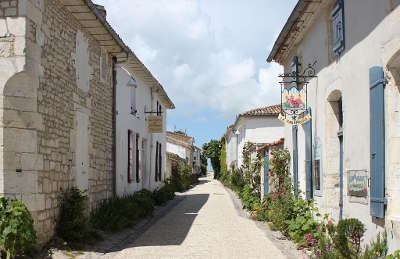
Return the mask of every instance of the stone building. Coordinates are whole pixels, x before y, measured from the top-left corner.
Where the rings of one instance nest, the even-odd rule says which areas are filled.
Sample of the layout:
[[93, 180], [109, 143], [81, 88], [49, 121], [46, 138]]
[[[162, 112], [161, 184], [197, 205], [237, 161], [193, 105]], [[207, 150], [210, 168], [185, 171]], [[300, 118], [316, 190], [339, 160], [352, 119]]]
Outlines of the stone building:
[[262, 107], [244, 112], [238, 115], [234, 124], [228, 127], [225, 135], [226, 147], [226, 161], [228, 168], [240, 168], [243, 162], [243, 158], [242, 154], [243, 148], [246, 143], [261, 144], [266, 144], [274, 142], [281, 139], [284, 135], [284, 125], [278, 118], [280, 111], [280, 105], [274, 105], [272, 106]]
[[115, 127], [116, 69], [121, 64], [125, 64], [128, 70], [143, 69], [132, 52], [123, 42], [107, 22], [105, 9], [95, 5], [89, 0], [0, 0], [0, 83], [2, 96], [1, 101], [1, 116], [0, 195], [21, 198], [27, 205], [32, 214], [39, 239], [43, 243], [53, 235], [59, 206], [57, 197], [62, 191], [74, 186], [86, 191], [89, 199], [89, 209], [93, 209], [102, 200], [116, 194], [115, 155]]
[[[143, 189], [153, 190], [162, 186], [166, 177], [166, 123], [167, 109], [171, 109], [175, 107], [161, 85], [141, 63], [138, 59], [131, 58], [132, 67], [125, 64], [118, 66], [117, 73], [117, 131], [116, 135], [117, 141], [117, 163], [116, 167], [117, 180], [117, 195], [122, 196]], [[150, 131], [151, 129], [150, 120], [156, 118], [153, 116], [160, 117], [161, 124], [157, 132]]]
[[166, 148], [167, 154], [169, 154], [168, 157], [172, 159], [167, 161], [167, 178], [171, 176], [172, 162], [174, 160], [179, 161], [181, 160], [185, 162], [185, 164], [189, 166], [193, 169], [193, 164], [194, 158], [193, 154], [194, 150], [194, 138], [190, 136], [183, 132], [178, 131], [174, 132], [167, 131], [166, 140], [167, 141]]
[[307, 68], [309, 63], [315, 70], [317, 76], [311, 79], [307, 91], [311, 120], [303, 125], [285, 125], [285, 146], [291, 151], [293, 159], [292, 170], [294, 181], [305, 194], [306, 198], [314, 198], [318, 207], [322, 213], [328, 213], [337, 221], [342, 218], [359, 218], [367, 228], [365, 242], [374, 238], [379, 231], [387, 230], [390, 250], [400, 249], [400, 203], [396, 200], [400, 193], [400, 158], [398, 154], [400, 147], [400, 73], [400, 2], [396, 0], [348, 0], [310, 1], [300, 0], [297, 4], [280, 34], [268, 58], [269, 62], [274, 61], [284, 66], [286, 72], [292, 72], [295, 67], [301, 72]]
[[202, 151], [199, 147], [195, 146], [193, 146], [193, 160], [192, 164], [193, 172], [198, 175], [202, 174], [201, 173], [201, 157]]

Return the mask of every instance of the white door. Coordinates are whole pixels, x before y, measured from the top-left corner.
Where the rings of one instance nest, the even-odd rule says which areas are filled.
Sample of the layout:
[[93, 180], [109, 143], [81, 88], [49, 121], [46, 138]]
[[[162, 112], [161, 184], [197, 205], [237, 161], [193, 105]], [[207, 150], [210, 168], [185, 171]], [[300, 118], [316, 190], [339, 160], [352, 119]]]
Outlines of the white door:
[[88, 149], [89, 141], [89, 116], [83, 112], [78, 110], [76, 114], [77, 123], [76, 140], [76, 160], [75, 158], [76, 164], [76, 180], [77, 188], [83, 191], [88, 190], [88, 181], [89, 159]]

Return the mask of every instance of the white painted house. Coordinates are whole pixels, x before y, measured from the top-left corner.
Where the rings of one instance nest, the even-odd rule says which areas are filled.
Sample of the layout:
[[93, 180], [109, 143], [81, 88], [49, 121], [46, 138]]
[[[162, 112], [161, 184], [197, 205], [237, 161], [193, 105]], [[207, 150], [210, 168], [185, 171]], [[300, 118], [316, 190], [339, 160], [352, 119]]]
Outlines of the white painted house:
[[317, 78], [312, 78], [308, 87], [308, 105], [311, 109], [311, 122], [299, 126], [285, 125], [285, 146], [291, 151], [293, 159], [292, 174], [308, 198], [314, 198], [321, 213], [328, 213], [337, 221], [342, 218], [357, 218], [365, 224], [367, 230], [364, 243], [374, 239], [377, 233], [385, 228], [388, 232], [390, 251], [400, 248], [400, 203], [397, 199], [400, 195], [400, 28], [400, 0], [344, 0], [311, 1], [299, 0], [278, 38], [268, 58], [269, 62], [274, 61], [284, 66], [286, 72], [291, 72], [294, 61], [303, 71], [308, 64], [314, 64]]
[[240, 168], [243, 162], [242, 153], [244, 145], [249, 142], [256, 144], [268, 144], [280, 140], [284, 135], [284, 125], [278, 118], [280, 111], [280, 105], [274, 105], [255, 109], [239, 114], [234, 124], [229, 126], [225, 135], [227, 160], [227, 164], [228, 168]]
[[[122, 196], [143, 189], [153, 190], [162, 186], [165, 178], [166, 166], [166, 123], [167, 109], [173, 109], [174, 105], [168, 97], [163, 88], [140, 61], [136, 58], [138, 60], [132, 60], [131, 63], [137, 62], [137, 66], [131, 66], [124, 64], [119, 66], [117, 70], [116, 108], [117, 112], [116, 123], [116, 154], [117, 160], [116, 169], [117, 175], [116, 179], [117, 195]], [[149, 130], [149, 117], [160, 116], [163, 124], [160, 132], [152, 134]]]

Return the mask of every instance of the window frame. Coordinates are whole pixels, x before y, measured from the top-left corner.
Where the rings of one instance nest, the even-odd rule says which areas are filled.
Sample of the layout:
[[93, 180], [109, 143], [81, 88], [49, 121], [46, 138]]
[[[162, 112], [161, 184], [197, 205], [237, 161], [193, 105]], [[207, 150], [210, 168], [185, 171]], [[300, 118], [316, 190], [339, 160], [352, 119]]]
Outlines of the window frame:
[[[340, 56], [340, 55], [345, 49], [345, 22], [344, 1], [342, 0], [336, 0], [331, 12], [331, 16], [332, 22], [331, 20], [332, 32], [332, 49], [335, 56]], [[337, 28], [339, 23], [341, 23], [341, 33], [339, 34], [335, 33], [337, 32], [336, 28]]]
[[128, 153], [127, 170], [127, 182], [130, 183], [132, 182], [132, 178], [133, 162], [133, 151], [132, 140], [133, 131], [129, 129], [128, 132]]
[[137, 134], [135, 134], [135, 167], [136, 179], [136, 183], [140, 183], [140, 165], [141, 167], [140, 151], [139, 144], [140, 140], [140, 136], [137, 132]]
[[158, 182], [158, 156], [159, 148], [158, 141], [156, 141], [156, 145], [155, 158], [155, 182]]
[[[316, 137], [314, 142], [313, 149], [313, 176], [312, 174], [313, 180], [313, 188], [314, 196], [322, 197], [323, 195], [323, 167], [322, 150], [322, 146], [320, 142], [321, 142], [319, 137]], [[316, 189], [316, 180], [315, 173], [317, 162], [318, 160], [319, 168], [319, 184], [320, 190]]]

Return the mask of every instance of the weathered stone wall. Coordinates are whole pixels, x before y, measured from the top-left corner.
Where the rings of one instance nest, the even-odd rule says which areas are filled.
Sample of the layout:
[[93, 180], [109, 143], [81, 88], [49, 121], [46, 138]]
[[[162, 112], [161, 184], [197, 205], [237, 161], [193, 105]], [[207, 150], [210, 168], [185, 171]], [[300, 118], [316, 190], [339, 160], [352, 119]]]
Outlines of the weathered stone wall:
[[[53, 235], [59, 210], [58, 198], [61, 192], [73, 186], [86, 186], [89, 199], [89, 208], [93, 209], [102, 199], [112, 196], [112, 100], [111, 57], [104, 54], [99, 45], [80, 25], [76, 19], [56, 0], [0, 0], [0, 50], [1, 128], [1, 154], [0, 195], [22, 198], [32, 213], [40, 242], [45, 242]], [[88, 120], [82, 124], [79, 119], [81, 114]], [[100, 65], [104, 63], [102, 75], [100, 80]], [[81, 160], [81, 156], [86, 156], [88, 160]]]
[[[97, 202], [111, 195], [112, 147], [112, 85], [110, 80], [101, 83], [100, 76], [100, 63], [101, 49], [96, 41], [91, 38], [80, 26], [78, 22], [62, 6], [57, 0], [45, 0], [41, 31], [44, 35], [44, 40], [42, 48], [41, 63], [43, 73], [40, 79], [38, 93], [38, 110], [43, 120], [43, 130], [38, 131], [38, 153], [43, 156], [44, 169], [40, 171], [38, 182], [38, 192], [45, 194], [45, 207], [37, 214], [42, 233], [47, 237], [51, 236], [53, 231], [58, 209], [57, 195], [64, 190], [76, 184], [77, 166], [76, 152], [78, 146], [77, 139], [77, 121], [76, 114], [77, 109], [84, 110], [89, 117], [88, 142], [89, 169], [88, 173], [88, 191], [90, 208], [94, 208]], [[87, 68], [78, 66], [76, 46], [77, 33], [81, 31], [88, 42], [88, 60], [91, 71], [88, 82], [89, 87], [87, 92], [81, 90], [78, 86], [77, 70]]]

